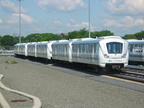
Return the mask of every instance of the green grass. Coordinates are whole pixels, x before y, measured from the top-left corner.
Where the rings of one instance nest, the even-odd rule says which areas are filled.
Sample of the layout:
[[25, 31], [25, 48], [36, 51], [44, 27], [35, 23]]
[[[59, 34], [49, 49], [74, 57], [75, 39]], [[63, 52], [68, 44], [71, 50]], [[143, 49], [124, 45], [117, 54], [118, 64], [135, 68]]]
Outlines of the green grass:
[[19, 62], [15, 61], [5, 61], [6, 64], [17, 64]]

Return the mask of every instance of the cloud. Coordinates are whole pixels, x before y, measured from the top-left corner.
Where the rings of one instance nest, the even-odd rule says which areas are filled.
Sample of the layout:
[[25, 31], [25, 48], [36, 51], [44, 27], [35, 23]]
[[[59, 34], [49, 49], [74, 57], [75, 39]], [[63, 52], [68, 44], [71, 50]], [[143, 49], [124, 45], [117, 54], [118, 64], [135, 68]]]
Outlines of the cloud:
[[[19, 13], [19, 6], [17, 6], [9, 0], [1, 0], [0, 3], [0, 7], [7, 12], [14, 13]], [[27, 10], [23, 8], [21, 8], [21, 12], [24, 13], [28, 11], [29, 10]]]
[[88, 27], [88, 23], [87, 22], [83, 22], [79, 24], [73, 24], [69, 23], [68, 22], [67, 27], [78, 28], [84, 28]]
[[71, 18], [70, 21], [71, 24], [75, 24], [77, 22], [75, 20]]
[[0, 19], [0, 23], [4, 22], [2, 21], [4, 20]]
[[133, 27], [140, 26], [144, 26], [144, 19], [138, 18], [136, 19], [129, 16], [126, 16], [120, 19], [105, 19], [104, 24], [104, 26], [111, 27], [125, 27], [123, 28], [128, 27]]
[[122, 14], [127, 15], [125, 14], [130, 15], [135, 15], [142, 14], [140, 15], [144, 14], [144, 5], [143, 7], [144, 3], [144, 0], [108, 0], [105, 4], [108, 10], [113, 14]]
[[[34, 22], [35, 20], [31, 17], [25, 14], [21, 14], [21, 22], [24, 23], [25, 23], [29, 24]], [[9, 19], [8, 22], [9, 23], [19, 23], [19, 14], [12, 14], [10, 21]]]
[[[70, 30], [78, 30], [84, 28], [88, 29], [89, 27], [89, 23], [87, 22], [82, 22], [79, 24], [75, 22], [71, 22], [73, 20], [70, 20], [70, 23], [69, 23], [65, 26]], [[93, 31], [95, 27], [91, 25], [90, 26], [91, 31]]]
[[67, 12], [76, 10], [78, 8], [82, 8], [86, 7], [86, 4], [81, 0], [36, 0], [34, 1], [38, 1], [38, 5], [43, 8], [49, 11], [53, 10]]
[[61, 24], [61, 21], [56, 20], [55, 22], [54, 20], [54, 24]]

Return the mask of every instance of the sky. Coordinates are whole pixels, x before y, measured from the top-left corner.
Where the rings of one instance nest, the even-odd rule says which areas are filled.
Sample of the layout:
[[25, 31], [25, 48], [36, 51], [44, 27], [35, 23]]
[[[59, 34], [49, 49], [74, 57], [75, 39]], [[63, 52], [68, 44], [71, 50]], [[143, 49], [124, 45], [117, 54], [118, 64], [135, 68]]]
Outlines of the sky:
[[[144, 30], [144, 0], [22, 0], [19, 2], [19, 0], [0, 0], [0, 34], [1, 36], [8, 35], [12, 35], [14, 36], [19, 35], [19, 3], [20, 3], [21, 9], [21, 35], [24, 36], [35, 33], [67, 33], [75, 30], [79, 30], [84, 28], [89, 29], [89, 6], [90, 6], [90, 26], [91, 32], [96, 31], [106, 30], [110, 30], [112, 32], [116, 35], [123, 36], [126, 34], [133, 34], [141, 31]], [[90, 5], [89, 5], [89, 1], [90, 1]]]

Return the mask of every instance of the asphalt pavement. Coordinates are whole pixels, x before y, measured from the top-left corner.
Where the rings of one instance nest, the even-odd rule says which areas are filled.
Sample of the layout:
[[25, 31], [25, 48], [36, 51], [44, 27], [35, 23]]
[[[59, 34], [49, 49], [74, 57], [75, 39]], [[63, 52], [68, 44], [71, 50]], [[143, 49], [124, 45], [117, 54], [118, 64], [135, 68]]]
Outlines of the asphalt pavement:
[[76, 69], [71, 69], [58, 66], [54, 66], [51, 64], [47, 65], [47, 64], [40, 63], [33, 61], [11, 57], [0, 57], [0, 74], [5, 76], [4, 77], [1, 82], [7, 89], [4, 89], [1, 85], [0, 92], [1, 92], [0, 99], [1, 107], [3, 103], [7, 103], [11, 108], [36, 108], [41, 106], [35, 106], [35, 103], [40, 102], [42, 108], [143, 108], [144, 104], [144, 85], [130, 82], [122, 81], [115, 79], [108, 78], [104, 76], [100, 76], [96, 74], [92, 74], [88, 72], [75, 70]]

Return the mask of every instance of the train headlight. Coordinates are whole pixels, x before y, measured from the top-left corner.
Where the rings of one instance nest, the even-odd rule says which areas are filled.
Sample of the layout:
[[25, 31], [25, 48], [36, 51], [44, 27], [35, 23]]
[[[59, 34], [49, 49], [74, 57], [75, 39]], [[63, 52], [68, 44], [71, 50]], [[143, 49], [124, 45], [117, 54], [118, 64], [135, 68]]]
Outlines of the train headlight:
[[125, 53], [122, 57], [122, 58], [126, 58], [126, 54]]
[[110, 57], [106, 54], [104, 54], [105, 59], [106, 58], [108, 58]]

